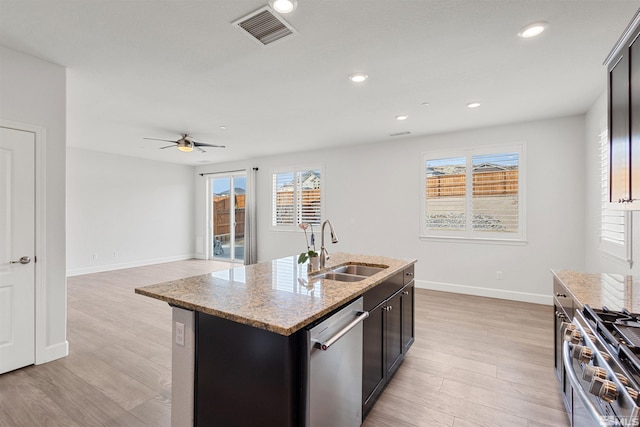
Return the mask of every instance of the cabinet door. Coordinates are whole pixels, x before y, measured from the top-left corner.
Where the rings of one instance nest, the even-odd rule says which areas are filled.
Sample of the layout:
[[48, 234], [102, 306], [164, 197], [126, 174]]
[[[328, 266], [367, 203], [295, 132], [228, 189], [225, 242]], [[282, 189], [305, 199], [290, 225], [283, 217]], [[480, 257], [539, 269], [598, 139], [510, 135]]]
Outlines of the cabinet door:
[[402, 316], [402, 350], [405, 355], [414, 340], [414, 310], [415, 305], [414, 292], [415, 289], [413, 281], [402, 290], [401, 296]]
[[640, 39], [637, 38], [631, 45], [629, 49], [630, 65], [630, 96], [631, 108], [630, 117], [631, 139], [630, 151], [631, 161], [631, 177], [630, 200], [640, 199]]
[[402, 292], [398, 292], [386, 302], [386, 308], [384, 312], [385, 322], [386, 343], [385, 348], [385, 368], [388, 376], [392, 375], [399, 365], [403, 353], [402, 332], [402, 306], [401, 302], [402, 296]]
[[630, 142], [629, 119], [629, 57], [625, 55], [614, 65], [609, 74], [609, 107], [610, 142], [611, 146], [610, 155], [611, 166], [610, 183], [610, 202], [616, 202], [630, 199]]
[[362, 383], [363, 387], [363, 417], [367, 414], [375, 402], [377, 396], [381, 391], [383, 387], [385, 378], [385, 368], [383, 359], [384, 353], [384, 304], [382, 304], [369, 311], [370, 315], [367, 319], [363, 321], [363, 379]]

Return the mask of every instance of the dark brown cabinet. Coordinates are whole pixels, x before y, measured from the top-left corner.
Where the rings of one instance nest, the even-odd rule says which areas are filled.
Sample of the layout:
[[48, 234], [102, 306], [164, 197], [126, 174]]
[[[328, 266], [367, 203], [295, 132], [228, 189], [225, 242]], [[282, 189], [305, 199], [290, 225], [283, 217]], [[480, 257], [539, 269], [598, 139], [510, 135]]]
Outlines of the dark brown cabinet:
[[403, 352], [405, 354], [414, 341], [414, 334], [415, 326], [414, 318], [415, 306], [414, 291], [415, 289], [413, 281], [404, 288], [401, 295], [402, 317], [402, 342]]
[[605, 61], [608, 68], [608, 114], [610, 153], [610, 175], [609, 186], [610, 202], [615, 203], [622, 209], [635, 210], [640, 208], [640, 203], [632, 203], [640, 199], [640, 42], [638, 38], [640, 31], [638, 27], [638, 14], [634, 19]]
[[364, 294], [364, 302], [365, 310], [369, 311], [370, 315], [363, 323], [363, 416], [366, 417], [386, 385], [400, 365], [414, 340], [414, 295], [413, 266], [403, 271], [370, 291]]
[[554, 292], [553, 298], [554, 304], [554, 364], [566, 408], [571, 414], [571, 403], [569, 398], [570, 394], [570, 385], [567, 379], [563, 363], [562, 356], [564, 337], [563, 333], [564, 329], [564, 324], [572, 321], [574, 309], [577, 305], [574, 302], [570, 294], [563, 284], [556, 278], [554, 278], [553, 286]]

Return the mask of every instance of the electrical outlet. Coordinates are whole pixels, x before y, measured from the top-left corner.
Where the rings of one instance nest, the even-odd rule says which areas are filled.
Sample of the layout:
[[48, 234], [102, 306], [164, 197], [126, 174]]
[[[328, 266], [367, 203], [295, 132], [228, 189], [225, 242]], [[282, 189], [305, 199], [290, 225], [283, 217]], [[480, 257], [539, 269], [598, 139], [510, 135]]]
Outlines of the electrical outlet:
[[175, 324], [175, 343], [180, 346], [184, 346], [185, 342], [185, 338], [184, 336], [185, 332], [184, 328], [185, 326], [183, 323], [177, 322]]
[[116, 258], [120, 257], [119, 256], [119, 252], [118, 251], [114, 251], [113, 253], [113, 257]]
[[93, 253], [92, 256], [93, 260], [97, 260], [98, 259], [98, 255], [97, 253]]
[[497, 270], [496, 275], [497, 280], [502, 280], [503, 278], [503, 273], [502, 271], [498, 271]]

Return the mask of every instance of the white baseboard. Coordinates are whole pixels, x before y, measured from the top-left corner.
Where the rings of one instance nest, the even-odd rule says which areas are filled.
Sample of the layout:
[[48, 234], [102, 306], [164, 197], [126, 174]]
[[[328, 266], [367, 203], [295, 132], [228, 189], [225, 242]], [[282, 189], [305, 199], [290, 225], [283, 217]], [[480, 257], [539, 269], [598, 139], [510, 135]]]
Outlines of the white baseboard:
[[69, 277], [94, 273], [117, 270], [128, 268], [138, 267], [170, 262], [192, 259], [196, 257], [194, 254], [187, 254], [185, 255], [180, 255], [176, 256], [152, 259], [105, 265], [72, 269], [66, 271], [67, 277]]
[[36, 357], [35, 364], [37, 365], [45, 363], [64, 357], [68, 356], [69, 352], [69, 343], [65, 339], [65, 341], [46, 347], [36, 353]]
[[537, 294], [481, 287], [438, 282], [419, 280], [415, 279], [415, 288], [434, 290], [462, 294], [495, 298], [509, 300], [540, 304], [553, 305], [552, 295]]

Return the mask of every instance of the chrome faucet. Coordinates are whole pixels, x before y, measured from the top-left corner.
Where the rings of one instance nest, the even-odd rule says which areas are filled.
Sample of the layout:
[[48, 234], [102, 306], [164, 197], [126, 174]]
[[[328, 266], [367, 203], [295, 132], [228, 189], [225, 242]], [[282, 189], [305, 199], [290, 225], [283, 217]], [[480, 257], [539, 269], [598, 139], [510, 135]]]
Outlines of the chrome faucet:
[[324, 229], [326, 224], [328, 224], [330, 228], [331, 240], [333, 244], [338, 243], [338, 240], [336, 235], [332, 224], [329, 220], [325, 220], [322, 224], [321, 231], [321, 241], [320, 264], [320, 268], [324, 268], [326, 261], [329, 257], [328, 252], [325, 247], [325, 234]]

